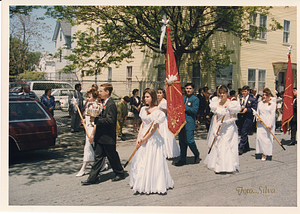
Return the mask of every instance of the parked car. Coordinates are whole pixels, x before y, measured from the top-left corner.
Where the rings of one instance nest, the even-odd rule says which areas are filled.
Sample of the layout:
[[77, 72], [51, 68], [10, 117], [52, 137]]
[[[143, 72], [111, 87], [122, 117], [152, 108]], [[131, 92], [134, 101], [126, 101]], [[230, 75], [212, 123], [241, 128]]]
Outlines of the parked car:
[[53, 91], [52, 89], [51, 95], [54, 96], [56, 104], [56, 105], [55, 109], [59, 109], [62, 110], [67, 111], [69, 106], [68, 102], [68, 98], [70, 94], [70, 93], [74, 93], [76, 91], [73, 89], [54, 89]]
[[[20, 97], [18, 98], [23, 98], [21, 97], [25, 98], [27, 96], [21, 95], [18, 94], [21, 92], [12, 91], [10, 92], [9, 93], [9, 97], [17, 98], [15, 97], [18, 96]], [[36, 99], [40, 101], [40, 99], [34, 92], [30, 91], [29, 93], [29, 97], [32, 98]]]
[[28, 86], [29, 84], [32, 92], [33, 91], [40, 97], [45, 93], [45, 89], [47, 88], [56, 89], [73, 89], [73, 88], [70, 83], [66, 82], [48, 81], [30, 81], [32, 82], [27, 82]]
[[56, 123], [54, 119], [50, 113], [37, 99], [31, 98], [28, 96], [10, 96], [9, 99], [9, 148], [10, 154], [13, 152], [31, 150], [47, 148], [47, 147], [54, 146], [56, 141], [57, 135], [57, 127]]
[[22, 86], [26, 85], [26, 82], [10, 82], [9, 85], [9, 91], [12, 91], [12, 89], [17, 87], [21, 88]]

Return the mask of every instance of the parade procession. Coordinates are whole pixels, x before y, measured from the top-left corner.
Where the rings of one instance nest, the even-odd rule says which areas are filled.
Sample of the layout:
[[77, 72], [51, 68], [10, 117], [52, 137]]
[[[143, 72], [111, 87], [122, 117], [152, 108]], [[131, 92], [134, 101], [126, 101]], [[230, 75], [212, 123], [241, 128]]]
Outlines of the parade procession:
[[[9, 6], [11, 17], [26, 16], [23, 9], [30, 13], [36, 9], [44, 9], [46, 16], [58, 18], [52, 40], [56, 45], [52, 60], [56, 63], [58, 76], [48, 81], [23, 78], [10, 83], [22, 86], [9, 89], [9, 125], [7, 169], [8, 208], [12, 211], [19, 206], [37, 206], [50, 206], [48, 212], [55, 212], [58, 206], [76, 206], [76, 212], [88, 212], [87, 205], [94, 212], [115, 212], [115, 208], [122, 208], [120, 212], [200, 213], [199, 208], [217, 207], [221, 213], [224, 206], [246, 209], [256, 207], [280, 207], [297, 208], [297, 109], [297, 42], [291, 29], [295, 30], [293, 19], [284, 18], [282, 8], [261, 8], [261, 14], [256, 7], [234, 7], [112, 6], [63, 6], [39, 8]], [[272, 35], [283, 37], [284, 47], [278, 51], [264, 51], [262, 47], [268, 44]], [[241, 29], [243, 25], [235, 21], [237, 17], [247, 23], [247, 30]], [[293, 7], [285, 9], [294, 17], [296, 13]], [[272, 30], [268, 30], [267, 20], [274, 25]], [[231, 32], [235, 37], [221, 36]], [[198, 36], [192, 33], [200, 29]], [[156, 31], [145, 31], [151, 27]], [[274, 69], [273, 74], [267, 65]], [[75, 48], [73, 38], [77, 43]]]

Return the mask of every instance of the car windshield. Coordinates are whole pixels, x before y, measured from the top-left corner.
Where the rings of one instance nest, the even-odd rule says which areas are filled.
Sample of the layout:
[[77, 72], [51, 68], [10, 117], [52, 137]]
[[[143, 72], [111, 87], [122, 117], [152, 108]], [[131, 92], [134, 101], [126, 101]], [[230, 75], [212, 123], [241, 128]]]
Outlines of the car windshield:
[[10, 101], [9, 104], [9, 120], [10, 122], [15, 121], [37, 120], [49, 120], [50, 118], [44, 110], [37, 102], [33, 101]]

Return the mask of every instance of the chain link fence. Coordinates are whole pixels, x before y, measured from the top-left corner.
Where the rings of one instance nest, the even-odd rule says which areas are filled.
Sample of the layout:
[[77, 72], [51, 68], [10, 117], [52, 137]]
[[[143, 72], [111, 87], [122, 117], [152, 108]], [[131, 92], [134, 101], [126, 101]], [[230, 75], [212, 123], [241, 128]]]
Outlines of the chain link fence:
[[[79, 81], [78, 79], [71, 75], [62, 73], [60, 76], [56, 76], [48, 77], [47, 80], [13, 79], [10, 80], [10, 85], [15, 86], [19, 83], [16, 87], [10, 87], [10, 95], [16, 95], [21, 92], [22, 88], [25, 84], [29, 84], [31, 92], [33, 92], [40, 99], [43, 94], [45, 94], [45, 89], [50, 88], [51, 90], [51, 95], [54, 96], [55, 100], [54, 117], [56, 121], [58, 128], [58, 132], [62, 133], [70, 131], [71, 127], [71, 119], [70, 115], [68, 111], [69, 104], [68, 99], [70, 95], [75, 91], [75, 84], [80, 83], [82, 87], [81, 93], [82, 92], [85, 104], [86, 98], [86, 91], [94, 84], [100, 85], [106, 83], [111, 83], [114, 89], [112, 94], [112, 98], [113, 98], [116, 104], [122, 97], [127, 96], [131, 97], [133, 89], [139, 89], [139, 96], [142, 97], [143, 91], [147, 88], [151, 88], [155, 90], [160, 87], [165, 88], [165, 82], [151, 81], [105, 81], [83, 80]], [[130, 117], [126, 124], [131, 124]], [[130, 106], [128, 103], [128, 108], [130, 111]]]

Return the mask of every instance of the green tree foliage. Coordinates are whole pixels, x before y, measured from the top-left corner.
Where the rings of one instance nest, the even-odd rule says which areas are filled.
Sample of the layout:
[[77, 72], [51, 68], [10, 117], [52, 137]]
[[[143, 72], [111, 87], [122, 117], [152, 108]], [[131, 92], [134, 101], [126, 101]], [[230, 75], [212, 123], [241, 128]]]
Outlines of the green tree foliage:
[[[178, 69], [182, 58], [185, 54], [197, 54], [200, 60], [207, 60], [207, 63], [213, 65], [218, 59], [220, 64], [228, 65], [230, 63], [229, 56], [233, 50], [227, 50], [226, 45], [219, 50], [213, 50], [207, 46], [207, 42], [212, 35], [219, 31], [234, 35], [242, 41], [249, 42], [259, 34], [259, 30], [276, 30], [283, 27], [274, 19], [268, 21], [270, 26], [259, 26], [249, 37], [249, 25], [251, 21], [251, 15], [258, 13], [269, 16], [271, 7], [255, 7], [233, 6], [220, 7], [216, 6], [114, 6], [55, 6], [48, 9], [47, 14], [60, 19], [67, 19], [73, 24], [79, 25], [80, 24], [92, 26], [92, 24], [99, 27], [100, 32], [96, 40], [95, 35], [91, 33], [91, 28], [85, 35], [85, 39], [80, 41], [79, 48], [74, 53], [77, 57], [71, 56], [78, 65], [85, 59], [80, 57], [85, 54], [78, 52], [87, 50], [87, 57], [92, 57], [92, 46], [95, 46], [95, 41], [105, 42], [104, 46], [101, 45], [97, 47], [106, 52], [109, 45], [115, 58], [108, 58], [112, 61], [117, 59], [121, 60], [129, 57], [130, 52], [128, 48], [136, 46], [140, 47], [142, 51], [146, 51], [146, 48], [152, 50], [152, 57], [156, 57], [160, 54], [159, 45], [163, 14], [169, 19], [168, 25], [171, 30], [171, 37]], [[166, 41], [162, 48], [162, 53], [166, 53]], [[127, 57], [121, 57], [123, 53]], [[110, 61], [106, 60], [107, 65]]]
[[40, 53], [34, 51], [38, 49], [42, 49], [41, 45], [41, 41], [45, 36], [45, 32], [49, 31], [50, 27], [45, 24], [38, 21], [36, 16], [29, 15], [25, 15], [16, 13], [10, 19], [10, 62], [9, 66], [10, 70], [10, 75], [17, 75], [26, 71], [26, 70], [31, 71], [35, 70], [35, 65], [38, 65]]
[[21, 79], [34, 80], [39, 80], [44, 79], [44, 72], [39, 72], [29, 71], [25, 71], [25, 72], [20, 74], [20, 75], [17, 76], [17, 79]]

